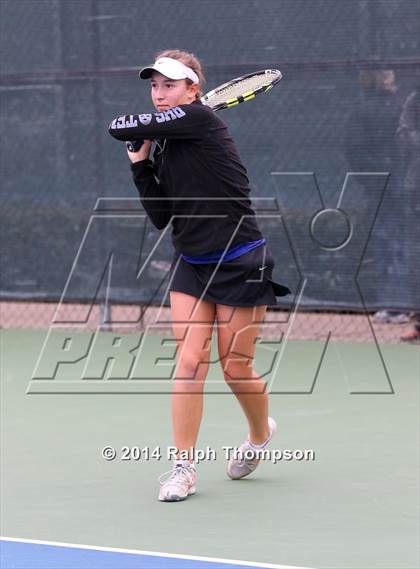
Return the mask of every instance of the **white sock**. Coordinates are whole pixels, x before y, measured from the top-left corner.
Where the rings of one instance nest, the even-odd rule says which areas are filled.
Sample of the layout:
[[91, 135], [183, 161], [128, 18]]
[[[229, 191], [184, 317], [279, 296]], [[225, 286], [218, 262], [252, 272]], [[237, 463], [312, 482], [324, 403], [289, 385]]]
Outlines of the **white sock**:
[[251, 447], [252, 448], [256, 450], [262, 449], [267, 445], [270, 440], [271, 434], [270, 434], [268, 438], [261, 444], [257, 444], [253, 443], [249, 440], [249, 444]]

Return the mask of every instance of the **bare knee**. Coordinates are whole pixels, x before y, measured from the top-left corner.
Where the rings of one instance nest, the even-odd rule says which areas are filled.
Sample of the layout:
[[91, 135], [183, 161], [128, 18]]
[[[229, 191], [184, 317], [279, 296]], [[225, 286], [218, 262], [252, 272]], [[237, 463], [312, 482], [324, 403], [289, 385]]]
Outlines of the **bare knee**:
[[194, 383], [203, 383], [205, 380], [208, 372], [209, 364], [208, 358], [189, 356], [190, 357], [183, 358], [177, 363], [176, 372], [176, 380]]
[[244, 359], [240, 361], [233, 359], [230, 360], [226, 359], [221, 361], [222, 367], [223, 372], [225, 381], [229, 384], [237, 382], [239, 380], [243, 380], [253, 378], [254, 374], [252, 364], [253, 364], [252, 360], [248, 360]]

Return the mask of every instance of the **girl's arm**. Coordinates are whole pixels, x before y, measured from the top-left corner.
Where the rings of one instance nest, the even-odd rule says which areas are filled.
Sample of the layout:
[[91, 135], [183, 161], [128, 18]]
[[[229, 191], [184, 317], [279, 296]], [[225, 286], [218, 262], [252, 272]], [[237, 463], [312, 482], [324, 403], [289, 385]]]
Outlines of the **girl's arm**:
[[114, 119], [109, 126], [109, 133], [115, 138], [122, 141], [132, 141], [138, 139], [145, 139], [154, 140], [159, 138], [192, 139], [202, 136], [204, 130], [212, 125], [212, 119], [213, 111], [201, 104], [197, 104], [191, 103], [178, 106], [163, 112], [157, 112], [133, 115], [123, 115]]
[[[156, 228], [160, 230], [166, 227], [171, 219], [172, 215], [171, 201], [166, 195], [163, 188], [159, 183], [155, 177], [153, 169], [153, 162], [147, 158], [142, 160], [133, 162], [131, 168], [133, 179], [140, 196], [140, 200], [150, 219]], [[140, 154], [141, 150], [137, 153], [129, 153], [132, 154]]]

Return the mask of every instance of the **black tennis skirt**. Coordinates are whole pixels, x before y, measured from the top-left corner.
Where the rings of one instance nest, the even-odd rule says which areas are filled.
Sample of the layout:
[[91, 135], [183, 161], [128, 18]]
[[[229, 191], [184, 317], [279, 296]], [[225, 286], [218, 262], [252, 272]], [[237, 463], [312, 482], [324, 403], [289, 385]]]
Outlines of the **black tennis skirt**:
[[272, 280], [272, 272], [275, 265], [271, 252], [265, 243], [230, 261], [220, 263], [200, 264], [192, 264], [184, 261], [179, 253], [175, 251], [170, 270], [170, 291], [179, 291], [216, 304], [245, 307], [263, 305], [273, 306], [277, 304], [276, 296], [284, 296], [291, 293], [288, 288]]

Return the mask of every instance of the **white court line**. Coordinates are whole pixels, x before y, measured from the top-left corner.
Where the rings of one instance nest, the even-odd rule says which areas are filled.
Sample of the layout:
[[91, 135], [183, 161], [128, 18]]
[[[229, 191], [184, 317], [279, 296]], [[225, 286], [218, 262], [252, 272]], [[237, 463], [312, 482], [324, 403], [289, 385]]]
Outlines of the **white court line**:
[[76, 544], [50, 541], [36, 540], [0, 536], [0, 541], [7, 541], [64, 547], [110, 552], [164, 557], [192, 560], [223, 563], [235, 565], [252, 566], [269, 569], [315, 569], [315, 568], [273, 564], [217, 558], [166, 553], [127, 549], [106, 547], [100, 547], [89, 545]]

